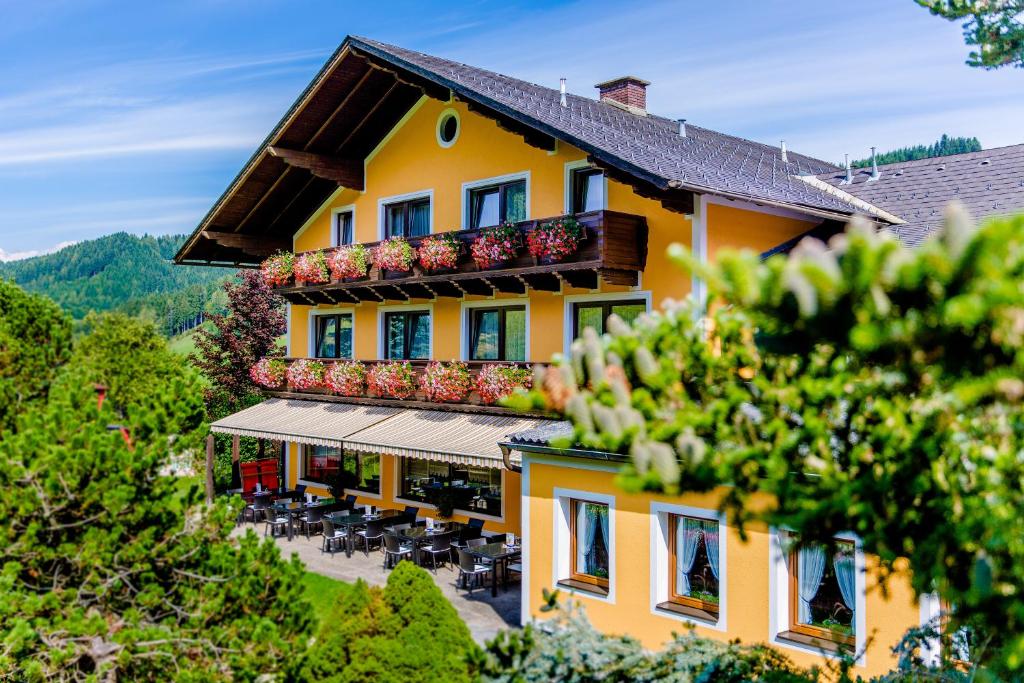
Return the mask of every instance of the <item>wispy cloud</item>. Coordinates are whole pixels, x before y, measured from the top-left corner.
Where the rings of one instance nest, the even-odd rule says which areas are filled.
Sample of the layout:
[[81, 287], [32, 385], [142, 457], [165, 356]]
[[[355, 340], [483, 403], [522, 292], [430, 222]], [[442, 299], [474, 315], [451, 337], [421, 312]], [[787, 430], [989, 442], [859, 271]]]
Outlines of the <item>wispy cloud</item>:
[[63, 241], [51, 247], [42, 249], [8, 252], [0, 247], [0, 262], [7, 262], [21, 260], [45, 254], [54, 253], [77, 242], [72, 241]]

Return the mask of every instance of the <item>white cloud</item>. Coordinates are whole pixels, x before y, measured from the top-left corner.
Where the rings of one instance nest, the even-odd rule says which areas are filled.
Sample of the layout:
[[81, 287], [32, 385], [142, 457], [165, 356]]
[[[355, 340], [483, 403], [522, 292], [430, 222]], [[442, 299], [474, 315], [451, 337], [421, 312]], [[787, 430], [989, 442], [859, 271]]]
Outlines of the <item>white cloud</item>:
[[43, 249], [8, 252], [0, 247], [0, 262], [7, 262], [21, 260], [33, 257], [56, 252], [66, 247], [77, 243], [74, 241], [63, 241], [51, 247]]

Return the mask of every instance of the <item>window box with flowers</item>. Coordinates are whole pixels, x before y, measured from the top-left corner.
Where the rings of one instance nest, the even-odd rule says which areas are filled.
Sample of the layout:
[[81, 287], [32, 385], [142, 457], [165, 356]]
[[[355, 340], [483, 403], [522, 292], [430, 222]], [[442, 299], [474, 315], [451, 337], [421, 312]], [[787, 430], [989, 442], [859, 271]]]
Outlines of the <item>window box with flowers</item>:
[[420, 378], [420, 387], [428, 401], [440, 402], [447, 401], [462, 401], [468, 394], [472, 385], [471, 376], [467, 364], [460, 361], [454, 361], [447, 363], [435, 362], [429, 363]]
[[329, 282], [330, 278], [327, 262], [324, 252], [320, 250], [301, 254], [294, 261], [294, 274], [297, 285], [306, 284], [323, 284]]
[[367, 370], [365, 365], [358, 361], [345, 361], [332, 364], [326, 371], [324, 379], [324, 386], [333, 393], [350, 397], [363, 395], [366, 391], [367, 381]]
[[279, 389], [284, 385], [286, 378], [288, 366], [283, 360], [279, 359], [263, 358], [253, 365], [250, 371], [250, 376], [254, 383], [266, 389]]
[[367, 383], [369, 390], [379, 397], [386, 397], [404, 399], [414, 395], [416, 387], [414, 373], [410, 363], [401, 361], [393, 361], [378, 364], [369, 370], [367, 374]]
[[372, 249], [371, 256], [373, 262], [380, 271], [387, 272], [406, 273], [411, 270], [416, 257], [416, 250], [405, 239], [398, 237], [393, 237], [381, 242]]
[[521, 233], [515, 222], [506, 222], [498, 226], [481, 229], [477, 238], [473, 241], [470, 250], [473, 259], [479, 269], [484, 270], [503, 266], [507, 262], [515, 259], [522, 246]]
[[436, 273], [456, 269], [462, 250], [462, 244], [456, 235], [448, 232], [423, 238], [417, 250], [420, 264], [426, 271]]
[[326, 369], [324, 364], [320, 361], [305, 359], [299, 359], [292, 362], [288, 369], [287, 374], [288, 383], [291, 388], [300, 391], [321, 388], [323, 384]]
[[328, 264], [332, 277], [339, 281], [359, 279], [366, 276], [370, 264], [369, 253], [365, 246], [360, 244], [346, 246], [335, 249], [328, 259]]
[[264, 260], [261, 266], [261, 275], [265, 283], [271, 287], [280, 287], [289, 284], [293, 275], [294, 267], [294, 257], [292, 253], [288, 252], [279, 252]]
[[540, 224], [527, 234], [527, 245], [530, 255], [542, 263], [548, 263], [559, 262], [576, 253], [586, 234], [584, 228], [574, 218], [566, 217]]
[[489, 364], [483, 366], [476, 379], [475, 387], [482, 403], [486, 405], [491, 405], [512, 394], [518, 388], [529, 389], [532, 385], [532, 373], [528, 368], [511, 365]]

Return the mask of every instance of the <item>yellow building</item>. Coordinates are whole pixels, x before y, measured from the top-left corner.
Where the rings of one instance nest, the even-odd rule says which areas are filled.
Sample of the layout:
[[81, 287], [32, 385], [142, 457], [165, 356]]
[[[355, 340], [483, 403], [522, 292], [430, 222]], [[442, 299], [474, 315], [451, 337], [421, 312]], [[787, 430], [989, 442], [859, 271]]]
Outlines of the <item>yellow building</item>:
[[[885, 600], [874, 586], [856, 538], [850, 537], [833, 558], [812, 547], [783, 558], [785, 530], [753, 529], [746, 543], [716, 513], [718, 494], [671, 497], [624, 493], [613, 484], [618, 455], [550, 449], [545, 435], [560, 427], [547, 416], [524, 416], [484, 403], [479, 376], [489, 366], [541, 363], [564, 351], [586, 325], [602, 329], [611, 312], [630, 319], [669, 299], [702, 294], [702, 284], [682, 275], [664, 256], [669, 243], [682, 242], [706, 259], [723, 247], [741, 246], [767, 252], [806, 234], [834, 234], [851, 214], [862, 212], [880, 224], [900, 224], [901, 219], [813, 176], [840, 172], [826, 162], [647, 113], [644, 81], [630, 76], [601, 84], [598, 100], [574, 95], [365, 39], [348, 37], [235, 179], [175, 258], [177, 262], [255, 267], [278, 250], [331, 257], [348, 246], [394, 238], [420, 248], [431, 234], [453, 234], [457, 260], [440, 270], [371, 267], [365, 274], [319, 278], [295, 276], [277, 288], [288, 301], [288, 360], [317, 358], [329, 369], [351, 358], [385, 379], [406, 360], [419, 382], [429, 361], [466, 361], [472, 389], [443, 402], [429, 381], [404, 393], [380, 382], [356, 392], [312, 386], [294, 377], [265, 403], [216, 423], [214, 430], [286, 442], [284, 483], [324, 495], [329, 477], [348, 471], [348, 494], [378, 508], [416, 506], [421, 516], [433, 516], [432, 486], [455, 492], [455, 520], [482, 520], [485, 530], [523, 536], [522, 619], [540, 617], [541, 590], [558, 586], [573, 591], [597, 626], [610, 632], [628, 632], [654, 648], [691, 623], [701, 635], [775, 644], [802, 664], [820, 661], [822, 650], [857, 652], [863, 673], [885, 672], [895, 663], [889, 649], [921, 616], [909, 588], [897, 582]], [[473, 243], [502, 223], [518, 241], [564, 216], [574, 217], [583, 238], [557, 261], [529, 254], [525, 243], [506, 261], [482, 265], [473, 260]]]

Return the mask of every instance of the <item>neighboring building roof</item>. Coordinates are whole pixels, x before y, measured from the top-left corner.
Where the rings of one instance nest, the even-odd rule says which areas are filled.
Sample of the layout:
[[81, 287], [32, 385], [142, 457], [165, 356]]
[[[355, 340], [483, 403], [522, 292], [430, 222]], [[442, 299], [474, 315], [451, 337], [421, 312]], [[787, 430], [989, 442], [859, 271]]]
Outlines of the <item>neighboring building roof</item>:
[[854, 169], [852, 183], [845, 184], [845, 170], [817, 174], [817, 178], [841, 190], [904, 219], [906, 223], [889, 227], [902, 241], [910, 245], [917, 245], [941, 225], [943, 209], [951, 200], [959, 200], [975, 219], [1024, 210], [1024, 144], [954, 155], [881, 165], [878, 180], [871, 181], [871, 168]]

